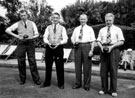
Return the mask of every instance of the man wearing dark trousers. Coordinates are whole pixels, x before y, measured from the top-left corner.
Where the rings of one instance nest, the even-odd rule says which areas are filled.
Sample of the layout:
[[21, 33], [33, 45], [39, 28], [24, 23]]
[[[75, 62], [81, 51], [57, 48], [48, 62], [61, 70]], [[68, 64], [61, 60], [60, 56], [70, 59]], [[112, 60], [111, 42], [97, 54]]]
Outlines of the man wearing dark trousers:
[[[27, 53], [30, 69], [33, 80], [35, 83], [35, 84], [39, 85], [41, 84], [39, 75], [36, 62], [35, 57], [35, 51], [34, 38], [38, 37], [39, 36], [37, 28], [34, 22], [33, 22], [29, 20], [28, 19], [28, 12], [25, 10], [21, 10], [19, 14], [21, 19], [21, 20], [17, 22], [8, 28], [6, 30], [7, 33], [17, 38], [18, 39], [17, 56], [18, 64], [20, 79], [20, 85], [21, 85], [25, 84], [26, 80], [26, 63], [25, 61], [26, 57], [26, 53]], [[12, 31], [14, 31], [17, 30], [18, 34], [13, 33]]]
[[[113, 26], [114, 19], [114, 15], [111, 13], [107, 13], [105, 16], [105, 18], [106, 26], [100, 29], [99, 34], [97, 39], [98, 43], [99, 47], [100, 45], [101, 51], [101, 67], [100, 71], [101, 77], [102, 89], [103, 90], [99, 91], [99, 94], [103, 95], [101, 94], [111, 93], [112, 96], [115, 97], [117, 96], [117, 77], [118, 65], [120, 54], [118, 47], [122, 45], [123, 45], [124, 41], [124, 39], [122, 31], [120, 28], [114, 25]], [[110, 74], [110, 85], [108, 88], [108, 79], [109, 75], [107, 74]]]
[[57, 74], [58, 86], [60, 89], [64, 89], [64, 64], [63, 57], [64, 53], [63, 48], [63, 44], [65, 44], [66, 43], [68, 38], [67, 35], [66, 30], [63, 26], [59, 24], [60, 17], [59, 13], [53, 13], [52, 18], [52, 25], [50, 25], [46, 28], [44, 36], [44, 42], [47, 44], [46, 49], [45, 59], [46, 69], [46, 75], [44, 83], [40, 86], [43, 87], [47, 87], [51, 85], [51, 79], [52, 71], [53, 61], [55, 61], [56, 69]]
[[77, 89], [81, 87], [82, 85], [82, 66], [83, 66], [84, 82], [84, 88], [87, 92], [90, 88], [91, 77], [91, 73], [92, 63], [91, 58], [93, 54], [94, 47], [95, 35], [93, 30], [92, 27], [88, 26], [87, 23], [88, 19], [86, 14], [81, 14], [79, 20], [81, 25], [75, 28], [72, 35], [71, 39], [73, 44], [74, 44], [75, 48], [75, 69], [76, 77], [76, 81], [75, 85], [73, 85], [72, 89]]

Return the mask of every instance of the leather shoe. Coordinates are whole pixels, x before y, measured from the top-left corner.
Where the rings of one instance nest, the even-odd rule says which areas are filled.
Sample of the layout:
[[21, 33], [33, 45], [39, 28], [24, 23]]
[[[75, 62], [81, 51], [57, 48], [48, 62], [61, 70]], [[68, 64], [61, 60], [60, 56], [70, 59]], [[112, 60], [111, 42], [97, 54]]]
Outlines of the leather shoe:
[[84, 90], [89, 91], [91, 89], [88, 87], [84, 87]]
[[40, 81], [36, 81], [35, 84], [37, 85], [41, 85], [41, 82]]
[[24, 85], [25, 83], [26, 82], [22, 81], [21, 80], [20, 85]]
[[42, 84], [40, 87], [40, 88], [49, 87], [51, 85]]
[[81, 88], [81, 85], [79, 85], [75, 84], [72, 88], [72, 89], [76, 89]]
[[59, 86], [60, 89], [64, 89], [64, 86]]

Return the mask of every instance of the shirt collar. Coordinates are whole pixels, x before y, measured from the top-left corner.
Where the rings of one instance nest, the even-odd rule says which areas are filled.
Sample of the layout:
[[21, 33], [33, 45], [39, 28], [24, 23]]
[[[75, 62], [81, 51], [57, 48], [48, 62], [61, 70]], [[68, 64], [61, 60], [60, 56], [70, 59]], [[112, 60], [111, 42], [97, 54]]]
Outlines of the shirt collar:
[[[111, 28], [115, 25], [111, 25], [110, 28]], [[105, 27], [108, 28], [108, 26]]]
[[[57, 28], [59, 25], [59, 23], [57, 23], [56, 26]], [[53, 29], [55, 25], [56, 24], [52, 24]]]
[[[27, 25], [28, 21], [28, 20], [26, 20], [25, 22]], [[22, 20], [21, 21], [24, 25], [24, 21]]]
[[[88, 25], [86, 24], [84, 25], [83, 26], [84, 27]], [[81, 24], [80, 27], [82, 27], [82, 26]]]
[[[55, 24], [53, 24], [52, 23], [53, 27]], [[59, 23], [56, 24], [57, 25], [59, 25]]]

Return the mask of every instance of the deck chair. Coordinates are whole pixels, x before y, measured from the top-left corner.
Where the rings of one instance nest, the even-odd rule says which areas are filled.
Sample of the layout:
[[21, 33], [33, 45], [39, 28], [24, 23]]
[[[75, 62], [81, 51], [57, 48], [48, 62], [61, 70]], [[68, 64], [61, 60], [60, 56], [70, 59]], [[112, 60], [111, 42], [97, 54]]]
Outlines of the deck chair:
[[[40, 51], [35, 51], [35, 59], [40, 61], [40, 59], [43, 63], [44, 57], [44, 52]], [[26, 58], [28, 61], [28, 57], [26, 53]]]
[[67, 62], [69, 57], [72, 49], [68, 49], [64, 48], [64, 57], [62, 58], [66, 59], [66, 64]]
[[4, 50], [9, 46], [7, 45], [0, 45], [0, 55], [3, 55], [4, 54]]
[[0, 55], [3, 56], [8, 56], [4, 59], [7, 60], [16, 49], [18, 47], [15, 45], [11, 45], [16, 41], [16, 37], [15, 39], [13, 39], [11, 43], [7, 45], [0, 45]]

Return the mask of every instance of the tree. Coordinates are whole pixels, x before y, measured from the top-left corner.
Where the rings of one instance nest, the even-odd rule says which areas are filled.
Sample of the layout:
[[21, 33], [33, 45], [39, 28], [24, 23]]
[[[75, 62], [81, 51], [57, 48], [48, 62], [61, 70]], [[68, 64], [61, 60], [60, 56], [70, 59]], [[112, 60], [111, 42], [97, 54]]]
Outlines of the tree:
[[118, 2], [98, 2], [94, 3], [93, 0], [87, 0], [83, 2], [84, 1], [77, 0], [76, 3], [69, 6], [64, 7], [61, 11], [63, 18], [67, 27], [69, 28], [74, 27], [78, 25], [79, 25], [78, 18], [81, 13], [84, 13], [88, 15], [88, 25], [94, 25], [104, 23], [104, 17], [106, 13], [110, 12], [114, 14], [115, 16], [115, 24], [130, 26], [135, 27], [135, 0], [118, 0]]
[[94, 0], [87, 0], [83, 2], [84, 1], [77, 0], [76, 3], [69, 6], [67, 6], [61, 10], [61, 13], [66, 24], [68, 25], [65, 25], [69, 28], [74, 27], [78, 25], [79, 25], [79, 23], [78, 19], [80, 15], [80, 14], [84, 13], [87, 14], [88, 18], [88, 25], [94, 25], [100, 23], [104, 22], [103, 21], [102, 16], [101, 18], [101, 14], [103, 7], [104, 6], [100, 3], [94, 3]]
[[21, 6], [21, 2], [18, 0], [4, 0], [0, 1], [0, 3], [3, 7], [7, 9], [7, 15], [6, 16], [10, 19], [10, 23], [13, 23], [19, 20], [18, 13], [17, 15], [18, 8], [19, 10]]
[[17, 21], [18, 21], [19, 17], [18, 19], [17, 10], [20, 8], [21, 2], [18, 1], [20, 0], [0, 0], [0, 5], [3, 6], [6, 10], [7, 8], [7, 14], [5, 19], [4, 17], [0, 25], [0, 30], [1, 28], [0, 32], [1, 36], [0, 41], [3, 43], [10, 43], [11, 40], [12, 42], [12, 37], [9, 35], [5, 33], [5, 29], [11, 24]]
[[45, 29], [50, 23], [51, 25], [50, 16], [52, 15], [53, 9], [54, 8], [52, 8], [48, 5], [44, 6], [44, 4], [41, 4], [40, 7], [40, 11], [38, 7], [39, 6], [36, 2], [35, 5], [29, 7], [30, 13], [31, 11], [31, 15], [30, 19], [34, 21], [36, 23], [40, 36], [35, 40], [36, 46], [37, 47], [44, 47], [43, 37], [44, 31], [45, 33]]
[[[37, 1], [37, 0], [31, 0], [32, 2], [34, 1], [34, 2], [35, 3], [26, 6], [22, 4], [23, 3], [18, 0], [2, 0], [4, 1], [0, 1], [0, 3], [3, 7], [7, 9], [7, 15], [6, 15], [10, 20], [10, 21], [9, 25], [5, 26], [7, 27], [12, 24], [19, 20], [18, 13], [19, 9], [22, 9], [22, 7], [25, 9], [29, 10], [30, 14], [31, 12], [30, 16], [30, 20], [34, 21], [36, 23], [40, 36], [41, 37], [37, 38], [35, 42], [36, 42], [36, 46], [39, 47], [37, 46], [41, 46], [43, 45], [43, 41], [41, 40], [43, 36], [45, 28], [48, 27], [46, 26], [50, 24], [50, 22], [49, 17], [51, 16], [53, 9], [54, 8], [52, 8], [48, 5], [45, 6], [44, 3], [41, 3], [40, 5], [36, 2], [35, 1]], [[10, 36], [10, 38], [8, 38], [9, 41], [13, 38]], [[8, 34], [4, 33], [7, 36], [9, 36]], [[4, 39], [4, 38], [2, 40], [6, 41]], [[4, 30], [5, 32], [6, 27]], [[39, 6], [40, 8], [40, 9], [38, 8]], [[41, 11], [40, 12], [40, 13], [37, 12]], [[42, 0], [44, 1], [46, 0]]]

